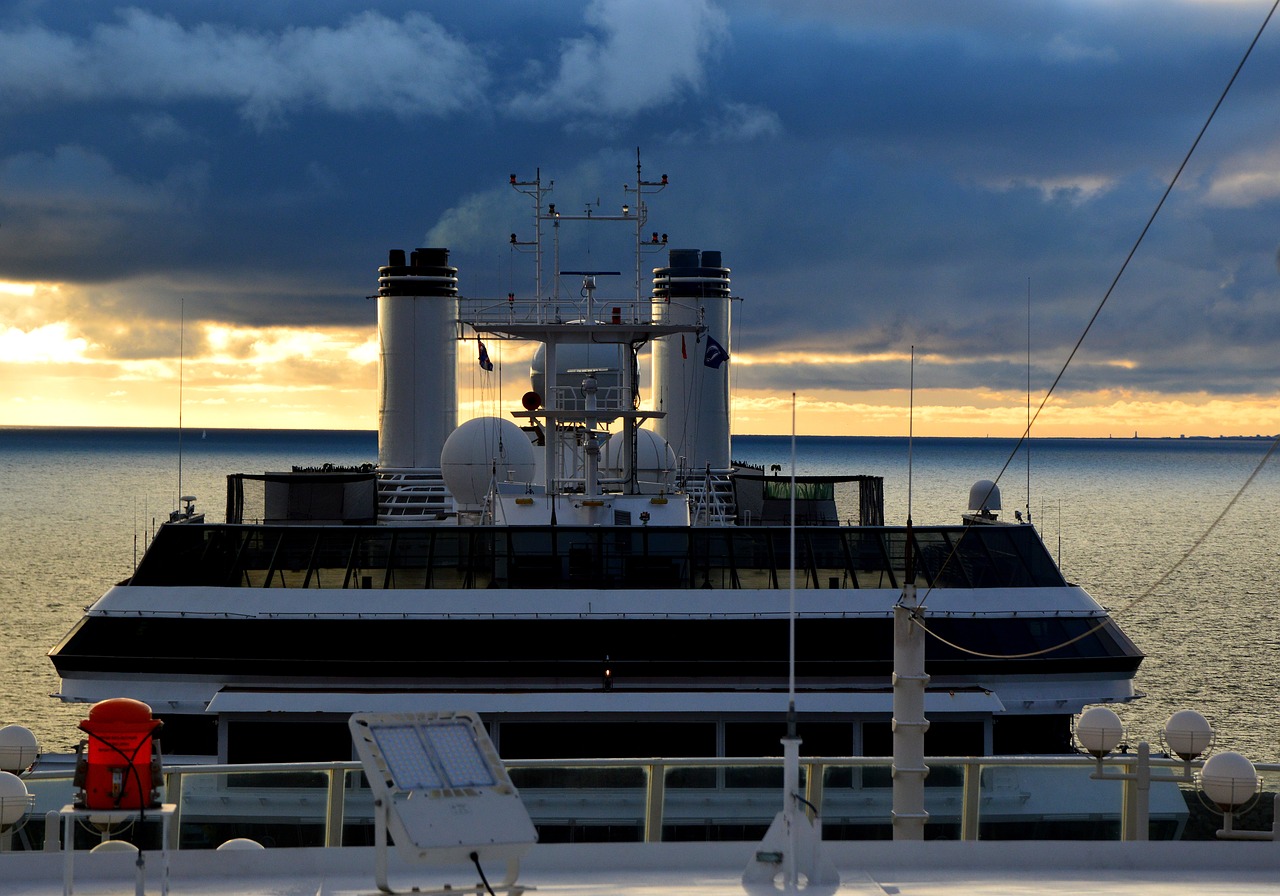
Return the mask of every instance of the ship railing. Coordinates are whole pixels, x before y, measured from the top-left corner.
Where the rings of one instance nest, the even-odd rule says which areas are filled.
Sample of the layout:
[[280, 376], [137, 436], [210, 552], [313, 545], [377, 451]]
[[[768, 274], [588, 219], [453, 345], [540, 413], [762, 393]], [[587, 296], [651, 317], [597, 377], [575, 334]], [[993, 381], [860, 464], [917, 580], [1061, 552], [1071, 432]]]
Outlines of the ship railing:
[[683, 487], [690, 503], [691, 516], [695, 525], [712, 526], [725, 526], [735, 524], [737, 511], [732, 481], [725, 472], [713, 472], [708, 476], [690, 475], [682, 479]]
[[669, 299], [644, 298], [638, 301], [633, 297], [623, 299], [596, 297], [589, 301], [566, 294], [557, 298], [529, 299], [510, 298], [502, 299], [460, 297], [458, 307], [462, 338], [471, 338], [467, 328], [483, 329], [506, 324], [555, 324], [581, 322], [589, 315], [596, 323], [611, 324], [645, 325], [680, 320], [695, 320], [698, 316], [699, 303]]
[[380, 468], [378, 472], [377, 485], [378, 515], [380, 522], [407, 522], [425, 519], [446, 519], [456, 516], [456, 505], [444, 482], [439, 470]]
[[[506, 766], [544, 840], [613, 839], [650, 842], [680, 839], [758, 840], [781, 806], [782, 762], [781, 758], [509, 759]], [[1145, 790], [1130, 782], [1089, 780], [1097, 766], [1089, 756], [930, 757], [925, 802], [934, 836], [965, 840], [1014, 839], [1137, 840], [1140, 800], [1146, 800], [1150, 839], [1212, 840], [1223, 819], [1209, 810], [1193, 785], [1162, 783]], [[212, 848], [229, 839], [245, 836], [275, 846], [368, 846], [373, 828], [373, 799], [357, 762], [176, 765], [165, 767], [165, 801], [178, 806], [170, 830], [170, 849]], [[892, 771], [886, 757], [804, 757], [801, 762], [802, 797], [821, 817], [827, 839], [879, 839], [891, 837]], [[58, 809], [71, 801], [71, 770], [35, 771], [24, 777], [36, 801], [35, 817], [46, 814], [46, 840], [41, 840], [38, 823], [23, 828], [24, 849], [58, 849]], [[1280, 789], [1280, 763], [1255, 763], [1266, 795], [1257, 801], [1254, 817], [1237, 824], [1242, 829], [1267, 829], [1275, 792]], [[1152, 767], [1182, 771], [1179, 760], [1151, 758]], [[1109, 759], [1114, 764], [1136, 763], [1136, 755]]]

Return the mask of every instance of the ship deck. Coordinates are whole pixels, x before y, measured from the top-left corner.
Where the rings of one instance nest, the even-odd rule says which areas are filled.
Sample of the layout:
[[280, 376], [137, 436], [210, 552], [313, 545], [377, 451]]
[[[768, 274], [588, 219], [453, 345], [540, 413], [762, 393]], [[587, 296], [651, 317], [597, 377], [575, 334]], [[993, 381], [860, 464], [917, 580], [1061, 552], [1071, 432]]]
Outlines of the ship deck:
[[[954, 842], [903, 843], [862, 841], [825, 844], [842, 877], [838, 893], [932, 896], [939, 894], [1011, 894], [1116, 896], [1202, 894], [1274, 894], [1280, 886], [1280, 843]], [[751, 843], [538, 845], [524, 860], [519, 882], [544, 896], [701, 894], [744, 894], [740, 873], [758, 845]], [[235, 853], [234, 863], [217, 851], [182, 851], [171, 855], [170, 892], [178, 896], [331, 896], [374, 892], [374, 848], [282, 849]], [[7, 896], [51, 896], [62, 891], [63, 856], [58, 853], [19, 853], [0, 856], [0, 891]], [[123, 853], [76, 856], [74, 892], [80, 896], [133, 893], [136, 881], [133, 856]], [[457, 890], [475, 883], [474, 870], [451, 871], [399, 864], [393, 856], [391, 883], [397, 890], [432, 889], [451, 882]], [[160, 892], [160, 856], [147, 854], [147, 893]], [[500, 869], [492, 869], [490, 879], [501, 877]]]

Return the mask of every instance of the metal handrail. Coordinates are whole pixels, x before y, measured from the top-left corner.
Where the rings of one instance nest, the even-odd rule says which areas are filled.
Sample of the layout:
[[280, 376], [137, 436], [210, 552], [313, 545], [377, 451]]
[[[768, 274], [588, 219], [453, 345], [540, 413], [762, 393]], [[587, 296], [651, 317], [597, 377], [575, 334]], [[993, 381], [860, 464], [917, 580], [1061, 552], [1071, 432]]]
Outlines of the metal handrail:
[[[645, 777], [643, 835], [645, 842], [661, 841], [668, 797], [665, 772], [679, 768], [711, 768], [722, 772], [737, 769], [782, 769], [782, 757], [658, 757], [617, 759], [524, 759], [504, 761], [508, 770], [538, 769], [566, 771], [590, 769], [639, 769]], [[167, 801], [177, 804], [177, 811], [170, 832], [170, 849], [178, 849], [183, 807], [181, 798], [183, 783], [187, 778], [213, 775], [302, 773], [323, 774], [326, 779], [324, 846], [341, 847], [346, 808], [347, 774], [363, 771], [359, 761], [336, 762], [172, 765], [164, 768]], [[983, 799], [981, 777], [984, 769], [1040, 767], [1091, 770], [1098, 766], [1092, 757], [1081, 755], [985, 757], [928, 757], [932, 768], [958, 768], [962, 771], [961, 792], [961, 840], [977, 840]], [[828, 768], [870, 769], [890, 767], [888, 757], [805, 757], [800, 760], [805, 782], [804, 799], [821, 814], [826, 798], [822, 781]], [[1138, 799], [1149, 799], [1149, 791], [1129, 786], [1122, 787], [1120, 818], [1131, 817]], [[33, 771], [23, 777], [30, 781], [71, 781], [71, 769]], [[1150, 759], [1151, 767], [1184, 769], [1182, 761], [1160, 757]], [[1280, 776], [1280, 763], [1255, 763], [1259, 775]], [[1106, 762], [1127, 767], [1138, 761], [1133, 753], [1111, 756]], [[1137, 839], [1136, 831], [1122, 830], [1123, 839]], [[1197, 770], [1204, 765], [1199, 759], [1190, 765]], [[717, 775], [718, 789], [723, 787], [723, 776]]]

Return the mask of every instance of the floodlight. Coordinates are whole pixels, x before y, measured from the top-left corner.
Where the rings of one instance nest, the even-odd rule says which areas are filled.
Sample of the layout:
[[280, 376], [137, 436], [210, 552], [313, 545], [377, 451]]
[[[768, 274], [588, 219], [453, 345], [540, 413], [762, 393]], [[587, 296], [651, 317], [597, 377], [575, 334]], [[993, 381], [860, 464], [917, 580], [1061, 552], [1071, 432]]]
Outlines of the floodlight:
[[427, 713], [359, 713], [350, 717], [349, 728], [375, 800], [376, 877], [379, 888], [390, 893], [386, 879], [386, 845], [389, 832], [403, 859], [438, 865], [507, 861], [507, 878], [502, 885], [513, 889], [519, 859], [537, 839], [533, 824], [478, 716], [468, 712], [435, 712]]

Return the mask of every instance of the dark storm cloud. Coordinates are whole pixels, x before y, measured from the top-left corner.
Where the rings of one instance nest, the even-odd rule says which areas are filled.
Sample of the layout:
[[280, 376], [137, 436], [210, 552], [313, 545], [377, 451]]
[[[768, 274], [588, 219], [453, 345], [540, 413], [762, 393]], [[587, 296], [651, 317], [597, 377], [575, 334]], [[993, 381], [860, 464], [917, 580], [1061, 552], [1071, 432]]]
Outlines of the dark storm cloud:
[[[1048, 383], [1087, 322], [1265, 13], [1264, 3], [757, 2], [363, 3], [11, 4], [0, 16], [0, 278], [93, 284], [114, 296], [103, 318], [173, 318], [179, 292], [198, 316], [250, 325], [370, 325], [376, 269], [390, 246], [449, 245], [468, 294], [530, 291], [528, 258], [511, 253], [506, 234], [532, 235], [527, 200], [505, 184], [509, 173], [554, 179], [560, 208], [618, 210], [641, 146], [647, 178], [669, 173], [672, 187], [651, 199], [649, 223], [679, 246], [721, 249], [743, 303], [733, 311], [747, 351], [905, 352], [913, 345], [951, 361], [937, 375], [953, 388], [1019, 388], [1025, 381], [1027, 291], [1031, 291], [1036, 380]], [[1280, 334], [1279, 171], [1280, 33], [1268, 31], [1098, 324], [1067, 383], [1082, 390], [1129, 386], [1160, 391], [1269, 391], [1279, 384], [1268, 351]], [[882, 388], [903, 381], [902, 364], [883, 362], [815, 370], [753, 368], [742, 381], [774, 374], [817, 386]], [[626, 253], [608, 253], [603, 230], [564, 238], [566, 252], [591, 253], [592, 267], [631, 271]]]

